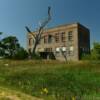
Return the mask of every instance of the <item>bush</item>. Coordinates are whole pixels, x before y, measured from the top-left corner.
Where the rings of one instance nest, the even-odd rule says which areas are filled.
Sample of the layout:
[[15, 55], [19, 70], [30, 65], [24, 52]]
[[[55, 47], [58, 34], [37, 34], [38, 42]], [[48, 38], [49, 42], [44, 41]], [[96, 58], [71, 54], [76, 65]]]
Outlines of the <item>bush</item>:
[[91, 54], [84, 54], [86, 55], [82, 55], [82, 60], [92, 60]]
[[40, 59], [38, 60], [42, 59], [38, 53], [33, 54], [35, 53], [32, 54], [32, 59], [35, 59], [37, 60]]
[[26, 50], [23, 49], [25, 48], [20, 48], [12, 58], [12, 59], [21, 60], [28, 58], [28, 54]]

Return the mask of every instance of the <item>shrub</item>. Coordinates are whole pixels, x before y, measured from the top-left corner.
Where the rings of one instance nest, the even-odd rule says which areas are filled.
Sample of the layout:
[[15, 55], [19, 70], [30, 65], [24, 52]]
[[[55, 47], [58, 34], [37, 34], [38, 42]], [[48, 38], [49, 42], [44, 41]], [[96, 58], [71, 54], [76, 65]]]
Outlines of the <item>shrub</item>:
[[35, 60], [42, 59], [38, 53], [33, 54], [35, 53], [32, 54], [32, 59], [37, 59]]
[[91, 54], [84, 54], [86, 55], [82, 55], [82, 60], [92, 60]]
[[28, 54], [26, 50], [23, 49], [25, 48], [20, 48], [15, 54], [12, 58], [13, 59], [21, 60], [24, 59], [28, 58]]

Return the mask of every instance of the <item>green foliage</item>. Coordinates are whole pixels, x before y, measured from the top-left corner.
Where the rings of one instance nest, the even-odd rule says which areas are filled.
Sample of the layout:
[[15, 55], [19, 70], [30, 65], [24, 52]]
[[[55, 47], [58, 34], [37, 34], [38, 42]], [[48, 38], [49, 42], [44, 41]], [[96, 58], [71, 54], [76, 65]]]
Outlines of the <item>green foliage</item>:
[[28, 58], [28, 54], [26, 50], [23, 49], [25, 48], [20, 47], [12, 58], [13, 59], [19, 60], [26, 59]]
[[91, 53], [89, 54], [83, 54], [82, 56], [82, 60], [100, 60], [100, 43], [96, 42], [93, 44], [93, 48], [91, 49]]
[[[1, 38], [0, 41], [0, 56], [1, 58], [4, 54], [4, 49], [2, 47]], [[0, 32], [0, 36], [1, 35], [4, 33]]]
[[32, 53], [31, 57], [33, 58], [31, 59], [37, 60], [41, 60], [42, 59], [38, 53]]
[[5, 53], [3, 48], [0, 48], [0, 55], [2, 58], [5, 54]]
[[95, 42], [93, 45], [93, 50], [92, 48], [91, 55], [92, 59], [96, 60], [100, 60], [100, 43]]
[[4, 34], [2, 33], [4, 32], [0, 32], [0, 35]]
[[19, 43], [17, 38], [14, 36], [10, 36], [3, 38], [0, 43], [0, 55], [6, 57], [4, 58], [15, 59], [20, 60], [28, 58], [28, 52], [27, 54], [26, 50], [23, 50], [25, 49], [21, 47]]
[[82, 58], [82, 60], [92, 60], [91, 54], [86, 54], [84, 55], [83, 53]]
[[18, 44], [18, 39], [14, 36], [7, 36], [9, 37], [5, 37], [5, 38], [1, 40], [1, 46], [5, 53], [5, 56], [8, 58], [12, 58], [16, 52], [17, 50], [20, 46], [19, 42]]

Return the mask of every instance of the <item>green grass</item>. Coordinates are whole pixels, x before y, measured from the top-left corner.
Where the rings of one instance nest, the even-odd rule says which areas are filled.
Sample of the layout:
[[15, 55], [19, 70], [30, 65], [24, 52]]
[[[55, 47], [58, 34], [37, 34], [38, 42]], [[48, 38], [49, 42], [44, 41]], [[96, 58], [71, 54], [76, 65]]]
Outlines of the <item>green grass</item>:
[[[0, 86], [2, 87], [6, 87], [13, 90], [20, 91], [27, 94], [38, 97], [43, 98], [46, 100], [69, 100], [69, 98], [76, 97], [86, 98], [94, 96], [93, 98], [96, 97], [100, 98], [100, 63], [99, 61], [91, 62], [71, 62], [67, 63], [55, 61], [41, 61], [43, 60], [37, 61], [15, 61], [5, 60], [1, 60], [0, 63]], [[47, 92], [44, 91], [45, 87], [47, 90]]]

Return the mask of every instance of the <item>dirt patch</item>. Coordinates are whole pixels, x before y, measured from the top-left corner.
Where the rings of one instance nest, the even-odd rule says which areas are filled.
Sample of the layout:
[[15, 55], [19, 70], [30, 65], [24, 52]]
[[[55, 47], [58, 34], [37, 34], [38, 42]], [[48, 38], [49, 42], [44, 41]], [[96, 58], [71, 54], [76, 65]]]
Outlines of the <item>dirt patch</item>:
[[0, 100], [42, 100], [44, 99], [40, 99], [35, 97], [30, 96], [26, 94], [14, 91], [2, 88], [0, 88]]

